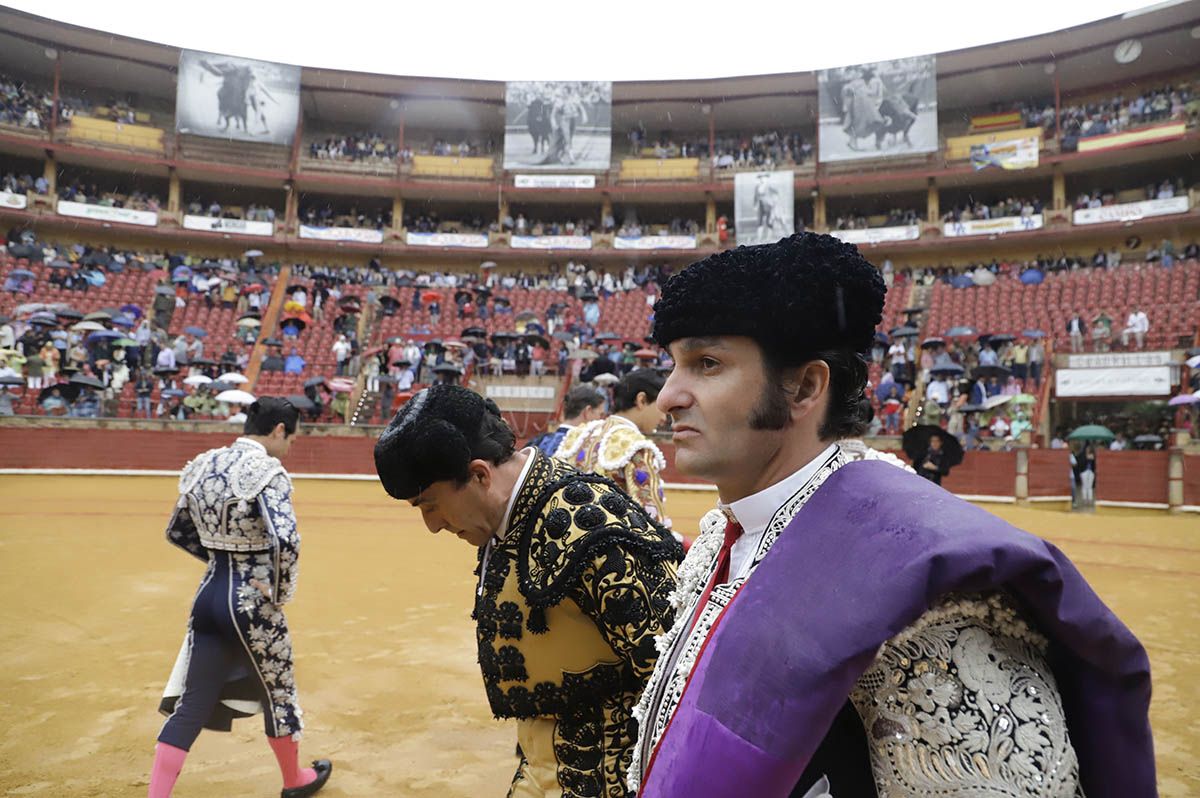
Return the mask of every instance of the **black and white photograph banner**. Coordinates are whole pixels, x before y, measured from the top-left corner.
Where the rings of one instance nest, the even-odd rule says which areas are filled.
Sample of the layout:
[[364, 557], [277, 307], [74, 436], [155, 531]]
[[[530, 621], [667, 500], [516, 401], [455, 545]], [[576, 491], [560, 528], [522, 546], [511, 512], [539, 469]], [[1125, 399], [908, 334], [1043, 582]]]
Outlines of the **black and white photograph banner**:
[[938, 151], [936, 57], [929, 55], [818, 71], [819, 131], [819, 159], [823, 162], [846, 161], [902, 156]]
[[180, 56], [176, 106], [177, 131], [186, 134], [276, 144], [290, 144], [295, 134], [299, 109], [300, 67], [183, 49]]
[[768, 172], [738, 173], [735, 177], [735, 226], [738, 245], [773, 243], [795, 232], [794, 219], [794, 173], [789, 170]]
[[540, 81], [536, 82], [510, 82], [506, 84], [506, 126], [504, 146], [504, 168], [510, 170], [554, 170], [603, 171], [609, 169], [611, 156], [612, 82], [570, 82]]

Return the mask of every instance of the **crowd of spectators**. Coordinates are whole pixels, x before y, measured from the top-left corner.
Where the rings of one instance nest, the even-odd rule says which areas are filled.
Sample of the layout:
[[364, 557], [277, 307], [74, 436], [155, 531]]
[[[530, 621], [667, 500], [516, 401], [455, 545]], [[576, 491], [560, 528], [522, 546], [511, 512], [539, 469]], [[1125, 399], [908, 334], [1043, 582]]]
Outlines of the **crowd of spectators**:
[[423, 233], [448, 233], [452, 234], [479, 233], [487, 232], [491, 226], [480, 215], [455, 219], [443, 219], [437, 212], [431, 211], [429, 213], [411, 214], [406, 213], [403, 218], [404, 227], [408, 232]]
[[[1200, 98], [1195, 97], [1189, 82], [1165, 86], [1139, 93], [1129, 98], [1120, 93], [1110, 98], [1085, 103], [1066, 105], [1061, 110], [1059, 119], [1064, 140], [1076, 140], [1169, 120], [1186, 120], [1193, 123], [1200, 112]], [[1049, 137], [1055, 134], [1055, 105], [1051, 100], [1018, 104], [1025, 127], [1041, 127]]]
[[1007, 217], [1026, 217], [1043, 213], [1044, 203], [1040, 198], [1025, 198], [1009, 197], [990, 203], [971, 199], [964, 203], [953, 206], [942, 215], [942, 222], [956, 222], [980, 219], [993, 219]]
[[591, 234], [595, 228], [595, 222], [584, 218], [576, 220], [554, 221], [545, 221], [538, 219], [529, 219], [522, 213], [518, 212], [515, 218], [509, 212], [498, 224], [494, 224], [489, 228], [494, 231], [510, 233], [519, 236], [586, 236]]
[[859, 212], [851, 212], [845, 215], [839, 215], [835, 218], [833, 229], [842, 230], [867, 229], [871, 227], [885, 227], [919, 225], [923, 216], [915, 210], [909, 209], [890, 209], [886, 215], [880, 214], [876, 224], [870, 223], [873, 218]]
[[646, 156], [651, 149], [656, 158], [710, 158], [713, 167], [719, 169], [761, 168], [766, 169], [781, 165], [801, 165], [812, 156], [812, 144], [799, 133], [784, 131], [762, 131], [744, 134], [725, 134], [715, 137], [711, 151], [709, 139], [703, 136], [677, 137], [666, 131], [651, 140], [643, 126], [639, 125], [628, 133], [631, 154], [637, 157]]
[[300, 206], [299, 217], [302, 224], [318, 227], [330, 227], [339, 226], [383, 230], [391, 225], [392, 217], [390, 209], [380, 209], [373, 211], [369, 209], [360, 209], [356, 204], [346, 208], [337, 208], [329, 203]]
[[17, 174], [12, 172], [6, 172], [0, 179], [0, 191], [23, 194], [31, 192], [41, 195], [49, 194], [49, 183], [42, 174], [35, 178], [30, 173]]
[[419, 150], [420, 154], [426, 154], [438, 156], [473, 157], [492, 155], [495, 151], [495, 140], [490, 138], [483, 142], [463, 138], [455, 142], [448, 139], [435, 138], [428, 147], [423, 147]]
[[327, 137], [327, 139], [314, 141], [310, 145], [310, 157], [321, 160], [371, 161], [378, 162], [411, 161], [413, 151], [408, 147], [401, 149], [395, 139], [373, 132], [358, 132], [358, 133]]
[[[1187, 190], [1183, 177], [1178, 177], [1173, 180], [1165, 179], [1157, 183], [1149, 183], [1144, 187], [1142, 199], [1148, 200], [1165, 199], [1186, 195]], [[1098, 208], [1118, 203], [1118, 192], [1111, 188], [1096, 188], [1089, 193], [1083, 192], [1077, 197], [1073, 207], [1077, 210]]]
[[186, 214], [196, 216], [207, 216], [213, 218], [243, 219], [249, 221], [273, 222], [276, 218], [276, 210], [269, 206], [252, 203], [245, 207], [233, 206], [224, 206], [215, 199], [207, 202], [199, 198], [193, 198], [186, 207]]
[[0, 73], [0, 124], [39, 129], [47, 127], [53, 103], [53, 96], [50, 92], [36, 88], [27, 83]]
[[58, 195], [61, 200], [118, 208], [124, 208], [157, 212], [162, 207], [158, 195], [135, 190], [125, 193], [114, 191], [104, 191], [95, 183], [84, 183], [76, 179], [58, 187]]

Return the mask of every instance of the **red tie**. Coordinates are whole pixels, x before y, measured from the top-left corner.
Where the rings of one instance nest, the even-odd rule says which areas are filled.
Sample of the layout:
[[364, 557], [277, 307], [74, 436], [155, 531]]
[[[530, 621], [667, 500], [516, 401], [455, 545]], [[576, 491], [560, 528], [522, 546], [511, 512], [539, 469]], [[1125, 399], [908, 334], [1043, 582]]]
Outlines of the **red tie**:
[[702, 594], [696, 606], [696, 613], [693, 617], [693, 626], [715, 586], [729, 581], [729, 571], [732, 545], [739, 539], [743, 532], [743, 527], [735, 520], [729, 517], [724, 532], [724, 540], [716, 560], [716, 567], [713, 575]]

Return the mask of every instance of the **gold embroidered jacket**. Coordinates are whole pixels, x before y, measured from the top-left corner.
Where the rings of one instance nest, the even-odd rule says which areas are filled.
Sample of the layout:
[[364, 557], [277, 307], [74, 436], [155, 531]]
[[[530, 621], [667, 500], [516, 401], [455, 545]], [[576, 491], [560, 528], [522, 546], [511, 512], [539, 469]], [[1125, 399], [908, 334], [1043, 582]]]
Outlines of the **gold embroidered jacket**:
[[481, 548], [481, 584], [475, 607], [479, 661], [491, 709], [496, 717], [523, 719], [551, 716], [557, 718], [555, 748], [564, 795], [624, 794], [623, 774], [638, 730], [630, 712], [658, 658], [653, 639], [671, 625], [672, 610], [667, 596], [675, 589], [675, 571], [683, 551], [668, 531], [650, 520], [641, 506], [606, 478], [587, 474], [538, 452], [514, 504], [508, 527], [497, 539], [485, 559]]

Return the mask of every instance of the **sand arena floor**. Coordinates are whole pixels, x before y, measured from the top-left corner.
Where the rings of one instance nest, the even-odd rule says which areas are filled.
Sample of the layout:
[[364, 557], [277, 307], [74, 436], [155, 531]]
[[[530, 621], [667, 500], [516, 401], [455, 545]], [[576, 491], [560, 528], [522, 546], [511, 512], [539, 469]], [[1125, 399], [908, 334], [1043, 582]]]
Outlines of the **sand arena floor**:
[[[0, 707], [5, 715], [0, 740], [0, 796], [144, 796], [154, 741], [162, 720], [155, 708], [184, 632], [190, 600], [202, 573], [201, 565], [164, 542], [162, 531], [175, 497], [173, 478], [0, 476]], [[298, 599], [288, 609], [298, 660], [298, 682], [307, 725], [301, 756], [329, 756], [336, 764], [324, 796], [502, 797], [514, 767], [512, 725], [492, 720], [485, 704], [469, 617], [474, 551], [450, 535], [429, 536], [414, 510], [389, 500], [374, 482], [297, 481], [296, 502], [304, 543]], [[990, 504], [998, 514], [1059, 544], [1079, 565], [1101, 596], [1127, 621], [1149, 649], [1155, 675], [1154, 722], [1162, 796], [1200, 796], [1200, 527], [1197, 517], [1125, 512], [1085, 516]], [[202, 734], [177, 785], [177, 796], [278, 796], [279, 778], [257, 718], [237, 722], [232, 734]], [[715, 494], [688, 492], [669, 496], [671, 514], [681, 529], [693, 529]]]

